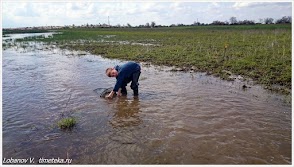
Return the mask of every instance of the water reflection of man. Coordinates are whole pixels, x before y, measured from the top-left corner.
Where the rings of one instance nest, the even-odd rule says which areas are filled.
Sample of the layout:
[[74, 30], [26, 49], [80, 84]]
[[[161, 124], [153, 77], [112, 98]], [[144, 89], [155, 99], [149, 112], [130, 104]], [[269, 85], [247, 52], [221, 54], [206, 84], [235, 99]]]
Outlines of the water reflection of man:
[[123, 98], [119, 98], [117, 103], [116, 104], [117, 112], [116, 110], [111, 121], [110, 120], [110, 124], [115, 128], [120, 127], [128, 127], [137, 126], [142, 123], [142, 121], [139, 116], [140, 108], [140, 102], [138, 97], [133, 99], [134, 100], [129, 100], [125, 97]]
[[126, 87], [128, 83], [132, 81], [131, 85], [130, 86], [134, 93], [134, 96], [138, 96], [138, 81], [140, 76], [141, 70], [141, 68], [139, 64], [134, 62], [129, 62], [125, 64], [120, 66], [118, 66], [118, 65], [112, 68], [107, 68], [106, 71], [106, 75], [109, 77], [116, 77], [117, 80], [115, 85], [113, 89], [110, 94], [105, 97], [110, 98], [112, 98], [115, 92], [117, 92], [118, 97], [119, 96], [128, 94], [127, 93]]

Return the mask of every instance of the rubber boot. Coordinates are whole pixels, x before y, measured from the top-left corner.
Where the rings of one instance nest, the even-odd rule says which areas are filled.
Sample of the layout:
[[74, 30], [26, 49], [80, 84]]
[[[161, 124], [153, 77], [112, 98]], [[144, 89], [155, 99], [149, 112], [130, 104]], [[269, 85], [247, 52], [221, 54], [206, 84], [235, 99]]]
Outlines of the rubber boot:
[[122, 87], [121, 92], [122, 95], [127, 95], [127, 91], [126, 87]]
[[138, 96], [138, 89], [134, 89], [133, 92], [134, 92], [134, 96]]

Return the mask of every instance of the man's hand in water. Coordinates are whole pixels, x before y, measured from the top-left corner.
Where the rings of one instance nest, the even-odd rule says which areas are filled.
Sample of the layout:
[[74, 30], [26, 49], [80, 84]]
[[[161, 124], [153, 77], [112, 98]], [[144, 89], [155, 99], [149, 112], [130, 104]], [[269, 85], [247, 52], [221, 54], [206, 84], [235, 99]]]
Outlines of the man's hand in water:
[[121, 93], [121, 89], [120, 87], [117, 93], [117, 94], [119, 97], [123, 95]]
[[115, 91], [112, 91], [109, 93], [110, 94], [105, 97], [108, 98], [110, 99], [113, 98], [114, 92]]

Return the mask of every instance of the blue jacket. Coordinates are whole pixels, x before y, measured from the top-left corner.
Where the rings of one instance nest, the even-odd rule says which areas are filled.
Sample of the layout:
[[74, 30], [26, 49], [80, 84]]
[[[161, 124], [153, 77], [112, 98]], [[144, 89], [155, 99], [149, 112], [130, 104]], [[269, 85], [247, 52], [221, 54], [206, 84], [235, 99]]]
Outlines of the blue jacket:
[[132, 74], [136, 72], [141, 70], [141, 69], [140, 65], [134, 62], [129, 62], [123, 65], [119, 66], [118, 65], [114, 67], [118, 72], [118, 76], [116, 78], [117, 80], [113, 90], [115, 92], [117, 92], [119, 88], [121, 88], [122, 85], [124, 80], [131, 80]]

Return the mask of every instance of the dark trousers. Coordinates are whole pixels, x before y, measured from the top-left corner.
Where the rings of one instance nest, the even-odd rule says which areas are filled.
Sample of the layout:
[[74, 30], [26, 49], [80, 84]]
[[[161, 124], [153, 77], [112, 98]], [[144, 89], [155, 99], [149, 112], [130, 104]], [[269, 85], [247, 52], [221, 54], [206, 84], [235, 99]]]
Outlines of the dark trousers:
[[126, 87], [129, 82], [131, 82], [131, 85], [130, 86], [133, 91], [135, 96], [139, 95], [138, 94], [138, 87], [139, 83], [138, 82], [141, 72], [140, 71], [136, 71], [138, 72], [133, 73], [131, 77], [124, 80], [124, 81], [121, 88], [121, 93], [124, 95], [128, 94], [127, 93]]

